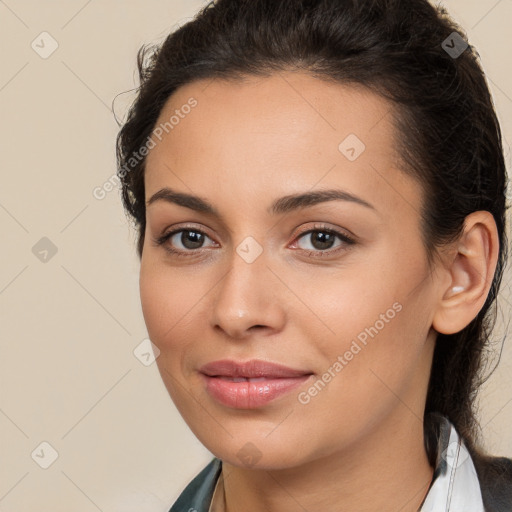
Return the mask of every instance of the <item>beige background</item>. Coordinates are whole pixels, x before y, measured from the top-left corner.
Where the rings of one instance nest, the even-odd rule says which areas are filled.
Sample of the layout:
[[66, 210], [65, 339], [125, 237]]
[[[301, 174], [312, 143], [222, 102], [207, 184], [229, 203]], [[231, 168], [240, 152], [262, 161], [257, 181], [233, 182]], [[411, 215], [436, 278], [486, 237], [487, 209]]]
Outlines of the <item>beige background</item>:
[[[113, 97], [135, 87], [135, 54], [142, 42], [161, 41], [170, 30], [189, 19], [204, 2], [197, 0], [46, 0], [0, 0], [0, 124], [1, 158], [0, 216], [2, 259], [0, 281], [0, 512], [22, 512], [167, 511], [185, 484], [210, 460], [210, 454], [192, 435], [174, 407], [162, 383], [155, 364], [146, 367], [132, 352], [147, 337], [138, 297], [138, 264], [134, 244], [135, 238], [125, 218], [117, 189], [97, 201], [91, 192], [115, 173], [114, 141], [118, 128], [111, 110]], [[512, 133], [512, 86], [511, 45], [512, 0], [448, 0], [443, 3], [467, 31], [470, 40], [480, 52], [502, 124], [509, 170]], [[483, 389], [481, 418], [487, 446], [493, 453], [512, 457], [512, 351], [510, 339], [503, 349], [500, 365]], [[505, 277], [499, 315], [508, 320], [511, 310], [510, 277]], [[114, 110], [120, 119], [133, 95], [124, 93], [116, 101]], [[58, 250], [41, 261], [47, 241], [38, 242], [46, 236]], [[53, 453], [43, 442], [49, 443], [59, 456], [46, 470], [40, 467]], [[59, 48], [45, 60], [39, 53], [51, 50], [52, 37]], [[489, 366], [498, 362], [500, 343]]]

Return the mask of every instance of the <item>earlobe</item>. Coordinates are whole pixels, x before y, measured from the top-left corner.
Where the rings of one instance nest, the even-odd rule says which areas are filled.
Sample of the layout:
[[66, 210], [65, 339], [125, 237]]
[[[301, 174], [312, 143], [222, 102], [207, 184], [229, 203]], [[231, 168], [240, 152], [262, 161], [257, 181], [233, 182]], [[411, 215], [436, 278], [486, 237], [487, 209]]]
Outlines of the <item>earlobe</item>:
[[433, 320], [433, 327], [437, 332], [445, 334], [453, 334], [462, 330], [476, 317], [486, 301], [494, 277], [499, 249], [499, 242], [496, 224], [492, 215], [486, 211], [478, 211], [471, 214], [466, 217], [463, 233], [457, 242], [455, 254], [450, 257], [445, 270], [449, 275], [440, 286], [440, 299]]

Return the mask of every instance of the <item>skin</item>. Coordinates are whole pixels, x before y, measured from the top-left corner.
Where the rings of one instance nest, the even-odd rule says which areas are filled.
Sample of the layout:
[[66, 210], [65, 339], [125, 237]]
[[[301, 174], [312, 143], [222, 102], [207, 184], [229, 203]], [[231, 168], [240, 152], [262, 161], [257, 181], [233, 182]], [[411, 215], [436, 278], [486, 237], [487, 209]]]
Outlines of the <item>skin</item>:
[[[146, 161], [146, 201], [164, 187], [204, 198], [220, 212], [221, 218], [159, 199], [147, 207], [147, 220], [140, 275], [141, 302], [149, 336], [161, 352], [156, 361], [165, 386], [187, 424], [206, 448], [222, 460], [227, 510], [276, 511], [416, 511], [423, 500], [433, 475], [423, 444], [423, 416], [436, 332], [458, 332], [474, 318], [485, 301], [497, 260], [497, 233], [489, 212], [476, 212], [468, 217], [464, 234], [458, 242], [442, 250], [432, 267], [428, 264], [421, 234], [419, 210], [424, 197], [420, 184], [400, 170], [390, 105], [382, 98], [362, 88], [325, 82], [301, 72], [288, 71], [268, 77], [248, 78], [241, 82], [219, 80], [197, 81], [181, 87], [171, 96], [159, 118], [163, 123], [193, 96], [199, 104], [152, 148]], [[314, 373], [306, 384], [258, 409], [239, 410], [221, 405], [207, 393], [198, 370], [205, 363], [221, 359], [249, 360], [254, 357]], [[397, 302], [402, 309], [305, 405], [297, 397], [319, 379], [362, 331], [376, 323]], [[328, 201], [275, 216], [267, 211], [273, 201], [286, 195], [338, 188], [367, 201], [372, 208], [350, 201]], [[184, 247], [179, 234], [165, 244], [186, 253], [184, 257], [173, 256], [152, 240], [177, 228], [203, 231], [206, 236], [201, 249]], [[318, 223], [354, 238], [352, 246], [338, 239], [323, 251], [310, 232]], [[350, 134], [355, 134], [367, 147], [355, 161], [349, 161], [337, 147]], [[250, 235], [264, 251], [250, 264], [235, 250]], [[239, 457], [240, 450], [256, 454], [250, 466]]]

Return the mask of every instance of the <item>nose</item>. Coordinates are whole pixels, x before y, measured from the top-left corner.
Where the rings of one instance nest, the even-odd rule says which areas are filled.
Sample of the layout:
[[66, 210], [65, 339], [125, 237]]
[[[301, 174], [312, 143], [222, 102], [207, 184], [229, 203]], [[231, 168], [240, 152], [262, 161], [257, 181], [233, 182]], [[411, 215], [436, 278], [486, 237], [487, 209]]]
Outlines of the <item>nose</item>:
[[213, 297], [214, 303], [212, 310], [211, 323], [214, 329], [221, 331], [227, 336], [234, 339], [245, 339], [257, 332], [268, 335], [282, 330], [286, 320], [286, 313], [283, 302], [282, 289], [283, 285], [269, 268], [263, 252], [254, 262], [248, 263], [233, 250], [228, 271], [214, 289]]

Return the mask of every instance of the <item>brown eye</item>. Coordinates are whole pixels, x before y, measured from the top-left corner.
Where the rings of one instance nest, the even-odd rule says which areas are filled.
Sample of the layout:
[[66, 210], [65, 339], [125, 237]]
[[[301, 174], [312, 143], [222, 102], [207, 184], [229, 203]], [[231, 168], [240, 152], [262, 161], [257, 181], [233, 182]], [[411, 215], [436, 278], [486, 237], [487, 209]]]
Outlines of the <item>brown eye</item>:
[[[311, 254], [318, 252], [320, 256], [323, 252], [330, 253], [331, 249], [335, 248], [332, 252], [336, 252], [337, 248], [354, 244], [354, 240], [343, 234], [333, 230], [321, 228], [323, 229], [314, 229], [301, 234], [297, 239], [297, 246], [301, 249], [308, 251]], [[303, 239], [310, 243], [301, 245], [299, 241]], [[340, 242], [336, 245], [335, 245], [337, 238]]]
[[181, 230], [169, 239], [177, 238], [177, 241], [179, 241], [185, 249], [197, 249], [201, 247], [204, 241], [206, 235], [198, 231], [188, 230]]
[[340, 251], [346, 250], [357, 242], [354, 239], [338, 231], [322, 226], [316, 226], [315, 229], [311, 229], [302, 233], [296, 239], [295, 246], [314, 258], [328, 256], [336, 254]]
[[[195, 228], [183, 228], [179, 229], [176, 229], [161, 236], [153, 240], [156, 246], [162, 246], [168, 252], [174, 255], [185, 256], [193, 255], [200, 252], [200, 250], [206, 247], [216, 246], [212, 239], [202, 231]], [[207, 240], [211, 242], [209, 245], [204, 245]]]
[[302, 238], [307, 235], [311, 244], [313, 247], [313, 249], [322, 250], [327, 250], [332, 248], [335, 241], [337, 237], [334, 233], [325, 231], [312, 231], [300, 238]]

